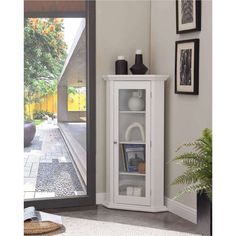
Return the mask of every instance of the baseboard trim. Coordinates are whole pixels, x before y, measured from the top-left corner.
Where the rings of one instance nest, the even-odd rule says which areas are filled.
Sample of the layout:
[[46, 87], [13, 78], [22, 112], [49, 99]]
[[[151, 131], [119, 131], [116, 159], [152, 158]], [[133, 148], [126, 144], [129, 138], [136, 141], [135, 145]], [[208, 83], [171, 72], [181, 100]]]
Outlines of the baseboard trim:
[[[193, 208], [187, 206], [179, 202], [169, 198], [165, 197], [165, 204], [169, 212], [171, 212], [191, 222], [196, 224], [197, 222], [197, 210]], [[96, 196], [96, 204], [99, 205], [105, 205], [106, 193], [97, 193]]]
[[103, 205], [105, 202], [106, 193], [96, 193], [96, 204], [99, 205]]
[[187, 206], [179, 202], [169, 198], [165, 197], [165, 204], [170, 212], [171, 212], [191, 222], [196, 224], [197, 222], [197, 210], [193, 208]]

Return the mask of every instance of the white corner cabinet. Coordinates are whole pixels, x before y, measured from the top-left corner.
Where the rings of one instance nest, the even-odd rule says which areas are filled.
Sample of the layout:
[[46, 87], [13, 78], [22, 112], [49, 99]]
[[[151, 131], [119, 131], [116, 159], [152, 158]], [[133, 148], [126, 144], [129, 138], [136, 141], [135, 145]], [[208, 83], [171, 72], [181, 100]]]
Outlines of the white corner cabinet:
[[164, 204], [164, 84], [168, 77], [165, 75], [108, 75], [103, 77], [106, 82], [106, 199], [104, 205], [110, 208], [141, 211], [157, 212], [166, 211], [167, 209]]

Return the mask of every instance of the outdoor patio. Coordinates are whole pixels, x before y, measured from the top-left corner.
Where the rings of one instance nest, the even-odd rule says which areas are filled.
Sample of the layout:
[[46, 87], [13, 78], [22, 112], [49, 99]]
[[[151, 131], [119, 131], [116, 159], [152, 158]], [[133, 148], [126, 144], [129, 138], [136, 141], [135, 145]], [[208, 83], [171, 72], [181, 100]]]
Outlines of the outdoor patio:
[[27, 199], [40, 198], [63, 197], [81, 195], [85, 195], [86, 191], [80, 176], [72, 161], [71, 155], [65, 143], [58, 126], [55, 124], [48, 124], [46, 120], [45, 122], [37, 126], [35, 138], [30, 146], [24, 148], [24, 198]]

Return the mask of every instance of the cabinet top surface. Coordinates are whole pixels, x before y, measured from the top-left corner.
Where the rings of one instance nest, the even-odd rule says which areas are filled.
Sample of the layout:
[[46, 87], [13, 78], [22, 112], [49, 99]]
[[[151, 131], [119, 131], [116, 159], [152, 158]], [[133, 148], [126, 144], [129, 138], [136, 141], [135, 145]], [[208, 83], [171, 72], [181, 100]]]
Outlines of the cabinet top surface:
[[136, 80], [137, 81], [144, 80], [149, 81], [153, 80], [158, 81], [164, 81], [168, 79], [170, 77], [167, 75], [162, 75], [150, 74], [148, 75], [104, 75], [103, 78], [104, 80], [111, 81], [121, 80], [126, 81], [132, 81]]

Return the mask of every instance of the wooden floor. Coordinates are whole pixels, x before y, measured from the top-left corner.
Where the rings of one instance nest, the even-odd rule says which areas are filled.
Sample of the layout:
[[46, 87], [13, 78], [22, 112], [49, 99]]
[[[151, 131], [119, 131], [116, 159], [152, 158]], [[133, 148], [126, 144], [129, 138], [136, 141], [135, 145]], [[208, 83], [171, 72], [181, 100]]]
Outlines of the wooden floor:
[[135, 225], [148, 227], [175, 231], [184, 232], [195, 234], [196, 232], [196, 224], [194, 224], [169, 212], [157, 213], [136, 212], [132, 211], [116, 210], [106, 208], [100, 205], [99, 205], [94, 209], [84, 209], [73, 211], [58, 212], [56, 210], [50, 211], [62, 216], [66, 216], [84, 219], [96, 220], [101, 221], [113, 222], [125, 224]]

